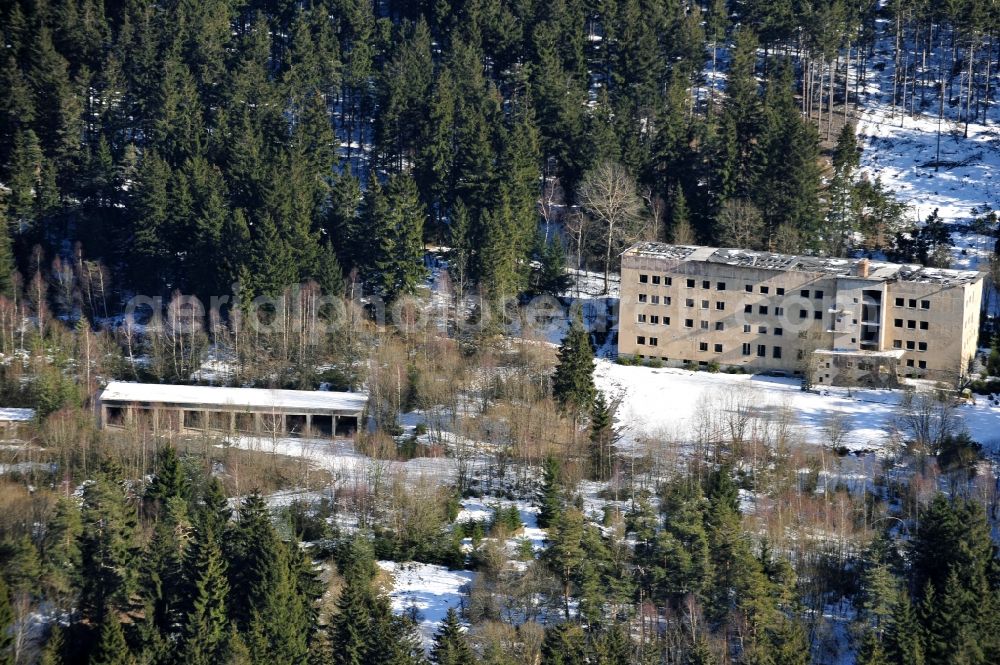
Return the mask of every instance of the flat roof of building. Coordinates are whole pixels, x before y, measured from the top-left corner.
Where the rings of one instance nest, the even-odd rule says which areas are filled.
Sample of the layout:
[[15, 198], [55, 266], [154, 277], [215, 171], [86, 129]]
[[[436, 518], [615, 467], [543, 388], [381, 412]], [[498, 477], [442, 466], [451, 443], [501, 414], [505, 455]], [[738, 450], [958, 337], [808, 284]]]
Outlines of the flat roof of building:
[[115, 402], [127, 404], [142, 403], [208, 408], [214, 406], [261, 411], [276, 410], [287, 413], [339, 412], [348, 415], [360, 414], [364, 410], [368, 397], [367, 393], [264, 389], [135, 383], [112, 381], [102, 392], [100, 398], [101, 402]]
[[[950, 286], [971, 283], [983, 277], [984, 273], [972, 270], [957, 270], [925, 267], [918, 264], [900, 264], [876, 261], [868, 259], [838, 258], [782, 254], [733, 248], [722, 248], [688, 245], [676, 245], [654, 242], [640, 242], [625, 250], [624, 254], [668, 259], [683, 262], [705, 262], [779, 271], [798, 271], [881, 281], [894, 280], [940, 284]], [[868, 277], [859, 276], [859, 264], [868, 261]]]
[[24, 422], [31, 421], [35, 416], [35, 410], [30, 408], [0, 407], [0, 422]]

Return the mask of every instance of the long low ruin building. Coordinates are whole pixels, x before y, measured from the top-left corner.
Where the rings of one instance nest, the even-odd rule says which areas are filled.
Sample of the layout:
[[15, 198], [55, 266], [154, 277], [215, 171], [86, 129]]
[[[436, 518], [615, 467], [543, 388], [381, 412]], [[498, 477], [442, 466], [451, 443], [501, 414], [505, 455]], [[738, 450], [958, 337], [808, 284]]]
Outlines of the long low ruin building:
[[368, 398], [366, 393], [358, 393], [150, 384], [113, 381], [107, 385], [99, 397], [99, 415], [101, 428], [144, 426], [152, 429], [182, 432], [199, 432], [242, 433], [263, 435], [350, 436], [359, 429]]

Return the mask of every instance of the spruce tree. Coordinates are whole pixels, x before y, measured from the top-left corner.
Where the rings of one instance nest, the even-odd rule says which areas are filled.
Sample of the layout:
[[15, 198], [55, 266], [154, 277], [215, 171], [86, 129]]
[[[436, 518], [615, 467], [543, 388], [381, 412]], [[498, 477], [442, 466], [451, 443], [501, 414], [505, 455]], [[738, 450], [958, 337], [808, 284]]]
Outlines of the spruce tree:
[[377, 183], [374, 175], [365, 199], [363, 218], [367, 236], [366, 249], [361, 265], [365, 280], [376, 294], [391, 302], [401, 295], [412, 293], [426, 273], [423, 261], [422, 227], [425, 216], [413, 180], [407, 173], [391, 176], [384, 188]]
[[593, 403], [596, 389], [594, 385], [593, 375], [594, 369], [593, 353], [587, 333], [579, 320], [574, 320], [558, 351], [558, 363], [552, 379], [553, 396], [562, 408], [576, 416], [582, 410], [589, 409]]
[[190, 605], [187, 609], [182, 637], [183, 662], [193, 665], [213, 665], [222, 661], [226, 643], [228, 626], [226, 604], [229, 588], [226, 576], [225, 565], [211, 521], [207, 521], [199, 530], [186, 555], [185, 568], [186, 587], [189, 591]]
[[557, 296], [568, 288], [571, 280], [566, 274], [565, 265], [566, 255], [562, 240], [557, 233], [547, 243], [540, 236], [538, 241], [541, 246], [539, 257], [540, 267], [535, 278], [534, 292]]
[[575, 508], [569, 507], [562, 510], [550, 528], [547, 548], [544, 555], [546, 561], [561, 583], [562, 587], [564, 613], [567, 620], [570, 615], [570, 602], [572, 586], [577, 577], [579, 568], [586, 556], [582, 544], [584, 533], [584, 521], [582, 513]]
[[62, 628], [56, 624], [51, 630], [40, 653], [38, 665], [61, 665], [63, 662], [63, 655], [65, 647], [65, 641]]
[[95, 651], [90, 655], [89, 665], [135, 665], [136, 660], [131, 653], [126, 642], [124, 633], [119, 618], [115, 612], [108, 611], [101, 624], [100, 635]]
[[553, 524], [562, 510], [562, 490], [560, 476], [561, 469], [558, 459], [550, 455], [544, 459], [542, 485], [540, 493], [540, 509], [538, 517], [538, 525], [543, 528], [547, 528]]
[[541, 665], [584, 665], [587, 661], [586, 636], [583, 630], [578, 624], [571, 622], [563, 622], [547, 627], [541, 649]]
[[0, 203], [0, 296], [8, 298], [12, 298], [14, 294], [15, 277], [14, 276], [15, 269], [10, 232], [10, 227], [6, 216], [4, 207]]
[[368, 580], [357, 573], [345, 576], [345, 583], [341, 590], [337, 603], [338, 611], [331, 626], [331, 638], [336, 647], [334, 654], [335, 665], [366, 665], [368, 652], [373, 646], [373, 621], [368, 610], [368, 597], [371, 593]]
[[156, 471], [150, 483], [146, 489], [145, 500], [157, 503], [161, 505], [174, 498], [187, 500], [189, 492], [189, 482], [183, 469], [175, 448], [168, 443], [163, 446], [157, 452], [155, 465]]
[[757, 48], [757, 38], [750, 27], [741, 27], [736, 33], [734, 47], [727, 76], [726, 95], [717, 141], [715, 170], [717, 183], [715, 194], [719, 202], [731, 198], [751, 199], [761, 164], [761, 147], [758, 142], [761, 132], [761, 102], [755, 76]]
[[684, 661], [684, 665], [717, 665], [718, 661], [712, 652], [707, 641], [704, 637], [700, 637], [695, 640]]
[[0, 575], [0, 665], [14, 665], [15, 659], [13, 630], [15, 618], [10, 598], [10, 592], [4, 575]]
[[890, 662], [876, 631], [871, 629], [865, 632], [858, 654], [857, 665], [889, 665]]
[[915, 609], [905, 589], [897, 598], [890, 621], [887, 627], [885, 639], [886, 651], [890, 662], [896, 665], [922, 665], [925, 661], [923, 643], [923, 632]]
[[180, 497], [170, 497], [165, 502], [153, 529], [153, 537], [144, 554], [141, 565], [141, 584], [148, 611], [146, 617], [164, 635], [173, 633], [180, 622], [184, 601], [184, 573], [183, 560], [188, 541], [190, 526], [185, 502]]
[[454, 608], [449, 608], [444, 621], [435, 636], [430, 655], [431, 662], [435, 665], [472, 665], [477, 661], [467, 642], [457, 613]]
[[590, 425], [590, 450], [589, 454], [590, 476], [592, 480], [604, 481], [609, 479], [613, 470], [614, 446], [618, 437], [614, 427], [614, 412], [608, 404], [603, 391], [598, 391], [591, 410]]
[[82, 508], [83, 529], [80, 540], [81, 562], [81, 608], [85, 617], [93, 621], [100, 621], [109, 607], [115, 610], [128, 608], [137, 587], [137, 559], [138, 549], [135, 539], [136, 516], [133, 509], [127, 505], [122, 489], [102, 472], [84, 489]]
[[224, 486], [217, 476], [212, 476], [208, 481], [202, 493], [202, 503], [200, 507], [198, 523], [203, 528], [210, 529], [220, 544], [227, 531], [228, 526], [232, 513]]

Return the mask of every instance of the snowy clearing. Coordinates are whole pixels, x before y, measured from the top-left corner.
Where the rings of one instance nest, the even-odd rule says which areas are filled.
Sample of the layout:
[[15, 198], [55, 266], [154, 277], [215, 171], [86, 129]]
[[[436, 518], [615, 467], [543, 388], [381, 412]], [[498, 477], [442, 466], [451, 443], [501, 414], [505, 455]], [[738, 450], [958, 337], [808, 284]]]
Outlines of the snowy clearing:
[[[670, 368], [659, 369], [618, 365], [599, 359], [595, 375], [598, 387], [612, 396], [621, 396], [621, 403], [617, 415], [619, 424], [623, 427], [623, 445], [634, 444], [644, 436], [668, 437], [678, 440], [691, 440], [704, 427], [725, 427], [717, 416], [714, 423], [708, 423], [699, 415], [709, 411], [724, 414], [738, 408], [750, 408], [755, 416], [776, 420], [783, 412], [793, 414], [794, 424], [804, 441], [815, 444], [828, 442], [833, 421], [840, 420], [835, 427], [843, 431], [841, 445], [852, 451], [885, 450], [899, 413], [898, 405], [905, 395], [904, 391], [848, 390], [843, 388], [826, 389], [823, 394], [801, 391], [800, 380], [759, 375], [714, 374]], [[959, 405], [957, 413], [976, 440], [991, 448], [1000, 447], [1000, 409], [981, 398], [976, 405]]]
[[409, 615], [415, 619], [423, 646], [428, 649], [449, 608], [460, 606], [465, 595], [465, 590], [475, 577], [475, 573], [467, 571], [454, 571], [441, 566], [414, 562], [402, 563], [380, 560], [377, 565], [393, 577], [393, 586], [389, 594], [394, 614]]

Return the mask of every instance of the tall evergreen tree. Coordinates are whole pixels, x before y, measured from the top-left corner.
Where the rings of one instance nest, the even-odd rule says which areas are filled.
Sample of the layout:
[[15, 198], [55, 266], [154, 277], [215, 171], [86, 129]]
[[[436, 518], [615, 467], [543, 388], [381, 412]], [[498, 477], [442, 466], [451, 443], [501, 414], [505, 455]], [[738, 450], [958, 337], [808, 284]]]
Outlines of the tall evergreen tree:
[[589, 409], [594, 401], [596, 390], [593, 377], [594, 368], [593, 353], [588, 336], [580, 321], [574, 319], [558, 351], [558, 363], [552, 379], [553, 396], [562, 408], [577, 415], [581, 409]]
[[457, 613], [454, 608], [449, 608], [444, 621], [435, 636], [430, 655], [433, 665], [473, 665], [477, 662], [474, 654], [467, 642]]
[[561, 511], [551, 525], [548, 547], [545, 552], [545, 559], [562, 584], [563, 608], [567, 620], [570, 616], [570, 602], [572, 586], [586, 555], [582, 546], [584, 532], [584, 522], [582, 513], [574, 507], [568, 507]]
[[574, 622], [563, 622], [548, 626], [541, 648], [541, 665], [584, 665], [587, 661], [586, 636], [582, 628]]
[[100, 636], [95, 650], [90, 656], [89, 665], [135, 665], [136, 660], [129, 650], [120, 621], [116, 613], [112, 612], [107, 612], [104, 619], [101, 623]]
[[11, 602], [9, 589], [4, 576], [0, 574], [0, 665], [15, 665], [14, 639], [13, 631], [15, 618]]
[[388, 302], [392, 302], [401, 295], [412, 293], [424, 275], [422, 229], [425, 214], [418, 196], [414, 182], [408, 174], [398, 174], [390, 177], [384, 188], [377, 183], [374, 176], [366, 194], [362, 220], [367, 232], [367, 246], [362, 263], [362, 272], [371, 289]]
[[200, 528], [186, 555], [185, 568], [186, 585], [190, 594], [190, 605], [186, 613], [182, 639], [183, 662], [193, 665], [212, 665], [222, 661], [227, 638], [228, 622], [226, 603], [229, 590], [225, 567], [212, 522], [208, 520]]
[[135, 539], [136, 516], [134, 508], [126, 503], [123, 491], [110, 477], [102, 473], [84, 489], [82, 509], [83, 530], [80, 541], [81, 559], [81, 605], [84, 616], [92, 620], [101, 621], [109, 609], [116, 610], [129, 607], [137, 587], [137, 559], [138, 549]]
[[613, 468], [613, 461], [615, 453], [614, 446], [618, 436], [614, 426], [614, 412], [608, 403], [603, 391], [597, 391], [595, 400], [591, 409], [590, 424], [590, 448], [589, 457], [590, 475], [592, 479], [604, 481], [610, 478]]
[[554, 524], [562, 509], [562, 502], [561, 468], [559, 462], [555, 457], [550, 455], [545, 458], [543, 466], [543, 479], [540, 494], [540, 510], [538, 518], [539, 527], [546, 528]]

